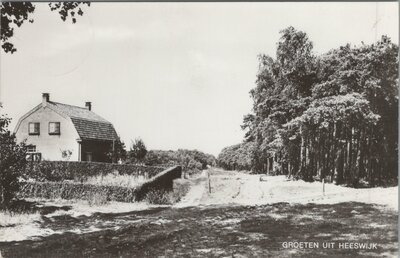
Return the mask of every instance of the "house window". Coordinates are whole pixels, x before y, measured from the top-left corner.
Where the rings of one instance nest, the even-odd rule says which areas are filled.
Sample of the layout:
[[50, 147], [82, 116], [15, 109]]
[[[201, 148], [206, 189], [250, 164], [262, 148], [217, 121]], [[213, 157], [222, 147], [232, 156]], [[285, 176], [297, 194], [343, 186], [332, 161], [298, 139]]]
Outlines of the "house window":
[[29, 135], [39, 135], [40, 133], [40, 123], [36, 122], [32, 123], [34, 122], [30, 123], [29, 124]]
[[49, 134], [52, 135], [60, 135], [60, 122], [49, 122]]
[[32, 153], [36, 152], [36, 145], [27, 145], [27, 151], [28, 153]]

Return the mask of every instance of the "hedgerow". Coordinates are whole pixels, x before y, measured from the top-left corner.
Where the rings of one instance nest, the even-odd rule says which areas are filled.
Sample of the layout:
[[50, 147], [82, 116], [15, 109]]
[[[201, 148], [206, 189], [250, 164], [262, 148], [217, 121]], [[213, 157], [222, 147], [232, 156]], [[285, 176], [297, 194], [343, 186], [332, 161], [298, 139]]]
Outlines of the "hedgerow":
[[103, 203], [107, 201], [130, 202], [140, 201], [146, 198], [148, 193], [156, 191], [169, 192], [173, 190], [173, 180], [181, 177], [182, 173], [182, 169], [179, 165], [165, 170], [138, 186], [133, 188], [114, 185], [98, 185], [72, 181], [61, 181], [57, 182], [51, 181], [28, 181], [22, 182], [22, 186], [19, 192], [19, 198], [32, 198], [55, 199], [76, 199], [87, 200], [91, 203], [95, 203], [97, 200]]
[[28, 164], [25, 170], [25, 175], [30, 178], [39, 181], [54, 181], [73, 180], [76, 182], [84, 182], [87, 178], [102, 175], [106, 175], [117, 171], [119, 175], [128, 175], [143, 176], [147, 178], [153, 177], [165, 169], [165, 167], [157, 166], [147, 166], [131, 164], [99, 163], [101, 162], [83, 162], [61, 161], [42, 161], [40, 162], [33, 162]]

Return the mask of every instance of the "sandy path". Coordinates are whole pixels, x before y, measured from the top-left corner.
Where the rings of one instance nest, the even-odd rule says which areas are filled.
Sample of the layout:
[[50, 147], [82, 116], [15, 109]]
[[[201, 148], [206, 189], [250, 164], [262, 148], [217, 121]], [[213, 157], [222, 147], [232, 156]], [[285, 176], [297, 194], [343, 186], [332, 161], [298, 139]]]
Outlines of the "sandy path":
[[[253, 175], [237, 172], [232, 172], [215, 169], [211, 169], [201, 175], [203, 178], [199, 184], [194, 186], [187, 196], [182, 205], [192, 204], [190, 206], [201, 205], [225, 205], [229, 204], [252, 205], [272, 204], [273, 203], [284, 202], [305, 204], [306, 203], [333, 204], [343, 202], [361, 202], [382, 205], [398, 211], [398, 187], [359, 189], [349, 188], [332, 184], [325, 184], [325, 191], [323, 194], [323, 184], [319, 182], [310, 183], [302, 181], [288, 181], [285, 176], [263, 176], [263, 181], [260, 180], [260, 175]], [[206, 173], [210, 173], [211, 194], [208, 188], [208, 179]]]
[[200, 205], [202, 199], [204, 194], [205, 194], [207, 185], [207, 171], [203, 171], [201, 175], [199, 177], [192, 180], [192, 184], [191, 188], [187, 194], [183, 197], [181, 201], [173, 206], [173, 207], [178, 208], [191, 207]]

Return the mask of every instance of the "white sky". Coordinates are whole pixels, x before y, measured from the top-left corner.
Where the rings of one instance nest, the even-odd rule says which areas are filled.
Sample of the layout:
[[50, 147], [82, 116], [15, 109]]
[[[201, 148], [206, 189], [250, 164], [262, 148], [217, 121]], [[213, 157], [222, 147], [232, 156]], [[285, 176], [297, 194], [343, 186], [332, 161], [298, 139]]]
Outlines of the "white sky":
[[251, 110], [251, 100], [248, 93], [254, 86], [258, 66], [257, 55], [263, 53], [274, 56], [280, 31], [290, 25], [307, 33], [314, 44], [316, 53], [322, 53], [345, 44], [373, 43], [384, 33], [398, 44], [398, 3], [387, 3], [133, 3], [93, 3], [78, 20], [76, 24], [61, 21], [57, 13], [50, 11], [46, 3], [37, 3], [33, 24], [27, 23], [17, 30], [13, 41], [18, 51], [12, 55], [1, 52], [0, 98], [6, 111], [13, 119], [12, 130], [19, 117], [41, 102], [41, 92], [49, 92], [51, 100], [84, 107], [84, 101], [92, 101], [93, 111], [112, 122], [117, 131], [129, 147], [131, 138], [141, 137], [149, 149], [176, 149], [180, 148], [197, 149], [217, 155], [223, 147], [241, 142], [244, 134], [240, 127], [243, 116]]

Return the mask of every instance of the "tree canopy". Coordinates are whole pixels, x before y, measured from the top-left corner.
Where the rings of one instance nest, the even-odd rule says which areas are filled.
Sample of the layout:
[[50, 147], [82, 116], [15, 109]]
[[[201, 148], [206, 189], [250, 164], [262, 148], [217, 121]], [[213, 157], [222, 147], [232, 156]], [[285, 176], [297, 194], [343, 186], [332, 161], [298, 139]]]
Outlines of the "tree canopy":
[[216, 166], [216, 160], [213, 155], [207, 154], [197, 150], [178, 149], [177, 151], [169, 150], [168, 151], [162, 150], [150, 150], [147, 154], [144, 160], [144, 164], [152, 166], [157, 165], [169, 166], [174, 165], [181, 165], [185, 171], [186, 171], [190, 174], [199, 172], [209, 166]]
[[[385, 35], [375, 44], [356, 46], [346, 45], [317, 56], [313, 51], [313, 44], [305, 33], [290, 27], [281, 32], [275, 59], [265, 55], [259, 55], [259, 68], [255, 88], [249, 92], [253, 102], [253, 112], [244, 117], [242, 128], [247, 131], [243, 144], [223, 149], [219, 157], [219, 164], [231, 169], [243, 168], [262, 173], [279, 173], [309, 181], [324, 179], [356, 186], [363, 184], [374, 185], [396, 180], [397, 176], [398, 120], [398, 47]], [[248, 145], [253, 148], [242, 148]]]

